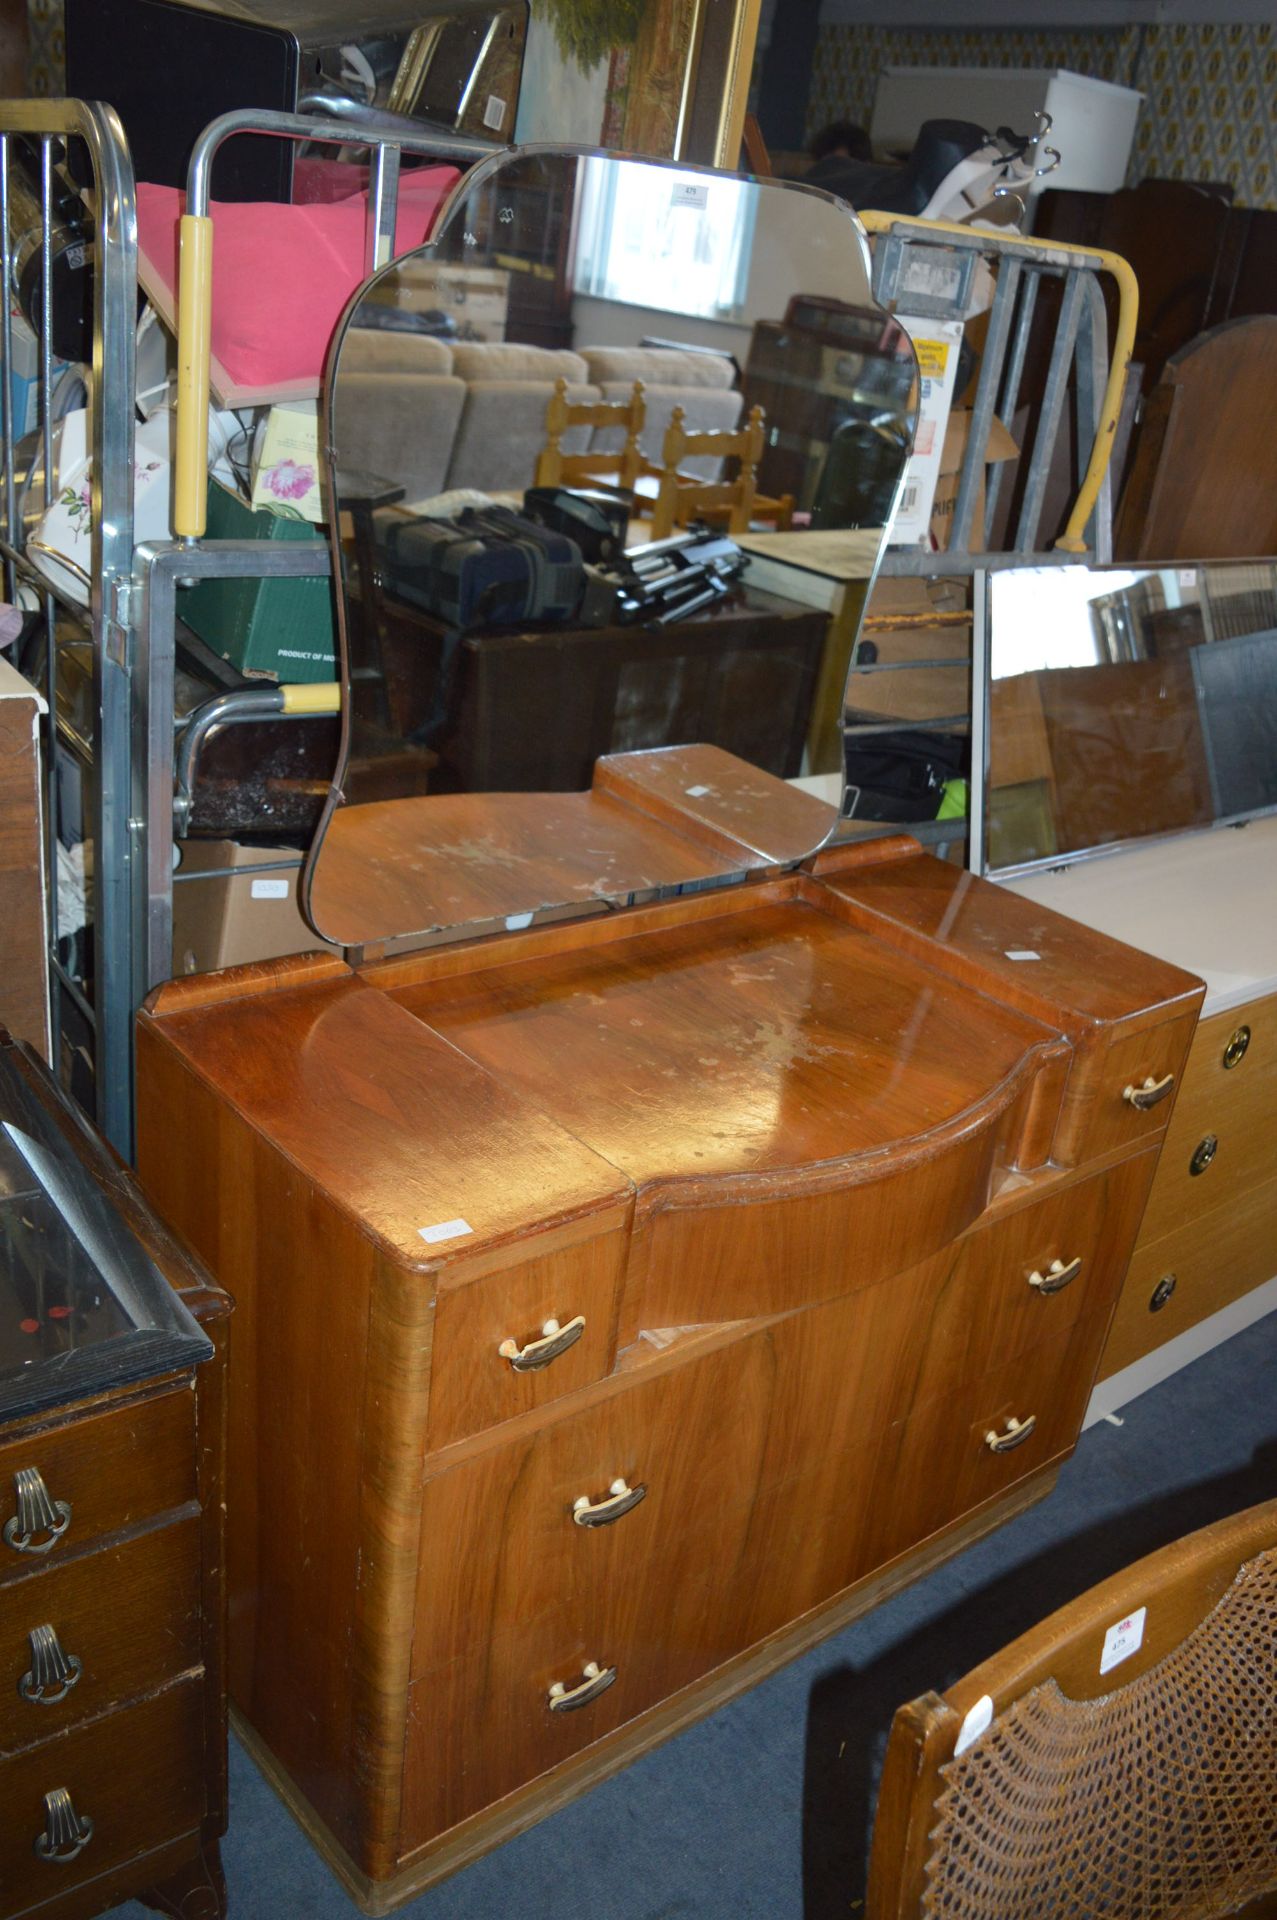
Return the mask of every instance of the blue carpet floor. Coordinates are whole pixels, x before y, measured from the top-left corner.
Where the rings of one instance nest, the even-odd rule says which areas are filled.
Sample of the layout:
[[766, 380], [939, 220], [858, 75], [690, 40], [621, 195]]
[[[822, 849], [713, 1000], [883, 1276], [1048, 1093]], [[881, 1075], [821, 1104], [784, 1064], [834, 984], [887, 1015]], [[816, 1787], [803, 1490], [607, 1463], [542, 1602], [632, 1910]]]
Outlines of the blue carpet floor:
[[[1143, 1554], [1219, 1517], [1277, 1494], [1277, 1315], [1271, 1315], [1124, 1409], [1122, 1427], [1101, 1423], [1086, 1433], [1052, 1497], [571, 1806], [402, 1909], [405, 1920], [742, 1920], [844, 1920], [859, 1911], [877, 1770], [894, 1707], [928, 1688], [942, 1687], [1069, 1598]], [[350, 1920], [356, 1911], [244, 1754], [232, 1744], [230, 1829], [223, 1845], [232, 1920]], [[116, 1910], [118, 1920], [145, 1920], [145, 1910], [133, 1903]]]

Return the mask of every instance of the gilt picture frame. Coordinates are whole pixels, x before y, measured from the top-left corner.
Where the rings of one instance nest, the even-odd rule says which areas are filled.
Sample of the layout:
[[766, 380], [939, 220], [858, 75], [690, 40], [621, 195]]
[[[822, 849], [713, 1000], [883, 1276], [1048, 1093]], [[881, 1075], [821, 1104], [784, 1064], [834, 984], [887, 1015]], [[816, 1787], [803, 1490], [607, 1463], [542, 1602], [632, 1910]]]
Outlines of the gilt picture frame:
[[659, 158], [676, 158], [735, 170], [737, 166], [762, 0], [532, 0], [516, 136], [519, 142], [582, 143]]

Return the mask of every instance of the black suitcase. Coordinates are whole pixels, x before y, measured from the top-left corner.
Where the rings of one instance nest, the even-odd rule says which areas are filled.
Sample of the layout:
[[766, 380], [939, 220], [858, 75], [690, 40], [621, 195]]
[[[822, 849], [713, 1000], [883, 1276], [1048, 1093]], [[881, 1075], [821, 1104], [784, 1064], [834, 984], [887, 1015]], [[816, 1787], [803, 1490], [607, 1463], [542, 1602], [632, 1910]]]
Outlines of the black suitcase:
[[581, 552], [572, 540], [503, 507], [468, 508], [452, 519], [407, 519], [391, 514], [379, 517], [382, 536], [380, 561], [385, 590], [426, 611], [458, 633], [484, 627], [560, 622], [573, 618], [582, 597], [585, 578]]

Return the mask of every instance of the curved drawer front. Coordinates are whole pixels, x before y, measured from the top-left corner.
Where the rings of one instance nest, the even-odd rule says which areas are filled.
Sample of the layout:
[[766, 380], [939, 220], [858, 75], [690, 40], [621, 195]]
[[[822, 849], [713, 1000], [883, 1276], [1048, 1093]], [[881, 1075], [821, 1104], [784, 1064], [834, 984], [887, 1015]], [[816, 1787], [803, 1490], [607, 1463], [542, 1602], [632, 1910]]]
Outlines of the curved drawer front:
[[1235, 1199], [1273, 1174], [1277, 1133], [1277, 1003], [1271, 998], [1206, 1019], [1199, 1027], [1167, 1134], [1142, 1236], [1148, 1241], [1177, 1230], [1194, 1216]]
[[[965, 1126], [861, 1163], [849, 1163], [842, 1178], [833, 1170], [819, 1182], [796, 1179], [790, 1192], [776, 1192], [771, 1182], [756, 1196], [747, 1182], [651, 1190], [639, 1198], [621, 1315], [620, 1342], [625, 1345], [643, 1330], [784, 1313], [819, 1303], [910, 1268], [950, 1242], [974, 1222], [986, 1207], [995, 1166], [1014, 1163], [1040, 1077], [1028, 1066], [1019, 1080], [980, 1108]], [[1054, 1082], [1063, 1064], [1054, 1059], [1041, 1062], [1041, 1081]]]
[[9, 1584], [0, 1593], [0, 1755], [26, 1748], [138, 1696], [199, 1665], [201, 1654], [199, 1520], [195, 1517], [134, 1538], [118, 1546]]
[[98, 1539], [141, 1524], [196, 1499], [195, 1412], [193, 1388], [186, 1386], [153, 1399], [76, 1420], [72, 1424], [33, 1431], [0, 1447], [0, 1584], [65, 1560]]

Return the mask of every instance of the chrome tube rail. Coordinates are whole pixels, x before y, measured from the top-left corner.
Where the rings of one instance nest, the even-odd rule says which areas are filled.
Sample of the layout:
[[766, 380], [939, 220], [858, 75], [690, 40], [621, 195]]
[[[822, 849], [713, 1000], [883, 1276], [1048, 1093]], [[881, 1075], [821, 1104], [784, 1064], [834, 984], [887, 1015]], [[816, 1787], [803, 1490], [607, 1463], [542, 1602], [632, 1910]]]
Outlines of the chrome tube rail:
[[[144, 936], [140, 944], [137, 1002], [171, 974], [173, 858], [175, 806], [174, 699], [177, 588], [188, 579], [303, 578], [332, 573], [327, 546], [197, 539], [142, 546], [137, 551], [133, 578], [137, 667], [135, 709], [145, 771], [143, 891], [145, 902]], [[463, 163], [492, 155], [492, 143], [444, 133], [413, 131], [388, 117], [385, 125], [334, 123], [305, 116], [247, 109], [222, 115], [205, 129], [194, 147], [188, 171], [187, 212], [204, 219], [209, 211], [213, 162], [220, 147], [235, 135], [248, 134], [369, 151], [371, 166], [366, 263], [370, 274], [392, 258], [402, 154]]]
[[[92, 1023], [95, 1034], [96, 1118], [113, 1145], [127, 1152], [132, 1130], [132, 1011], [135, 1001], [136, 896], [133, 889], [139, 824], [137, 771], [131, 751], [128, 598], [132, 570], [137, 228], [133, 172], [124, 132], [115, 110], [105, 104], [64, 99], [0, 101], [0, 264], [5, 294], [0, 306], [0, 432], [3, 438], [4, 579], [10, 596], [23, 583], [38, 594], [47, 634], [43, 773], [47, 845], [51, 1047], [56, 1071], [60, 1052], [60, 987]], [[53, 329], [56, 316], [53, 265], [54, 142], [78, 140], [90, 158], [94, 217], [93, 329], [89, 400], [92, 430], [91, 557], [89, 610], [68, 615], [84, 624], [92, 642], [94, 681], [94, 981], [91, 1005], [59, 961], [56, 619], [60, 599], [26, 554], [16, 492], [10, 300], [14, 272], [10, 170], [15, 136], [37, 143], [40, 157], [40, 313], [38, 378], [41, 456], [47, 476], [53, 463]]]

